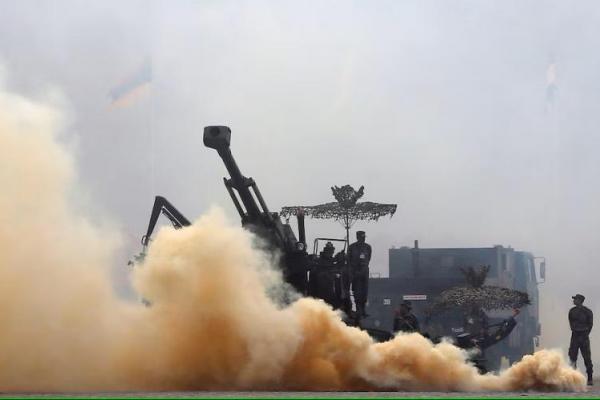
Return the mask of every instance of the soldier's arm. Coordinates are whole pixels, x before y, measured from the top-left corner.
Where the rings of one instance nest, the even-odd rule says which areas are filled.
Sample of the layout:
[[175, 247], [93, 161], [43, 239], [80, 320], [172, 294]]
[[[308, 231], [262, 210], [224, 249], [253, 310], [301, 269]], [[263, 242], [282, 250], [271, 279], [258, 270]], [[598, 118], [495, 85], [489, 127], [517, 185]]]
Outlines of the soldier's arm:
[[353, 260], [353, 252], [354, 244], [351, 244], [348, 246], [347, 255], [348, 264], [351, 264]]
[[513, 330], [517, 324], [515, 319], [511, 315], [511, 317], [504, 321], [503, 323], [494, 334], [486, 336], [482, 344], [482, 348], [486, 348], [491, 346], [507, 337]]
[[569, 325], [571, 330], [573, 329], [573, 309], [571, 309], [568, 314]]
[[589, 330], [591, 333], [591, 331], [593, 327], [593, 313], [590, 309], [588, 314], [589, 324]]

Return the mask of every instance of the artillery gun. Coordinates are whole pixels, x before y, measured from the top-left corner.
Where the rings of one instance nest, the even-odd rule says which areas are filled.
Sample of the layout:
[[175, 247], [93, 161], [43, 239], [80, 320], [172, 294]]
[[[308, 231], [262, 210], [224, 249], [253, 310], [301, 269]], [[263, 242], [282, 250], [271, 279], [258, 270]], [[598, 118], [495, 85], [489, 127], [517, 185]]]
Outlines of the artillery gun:
[[224, 184], [240, 216], [242, 225], [263, 239], [267, 245], [268, 250], [279, 252], [282, 258], [281, 262], [284, 278], [289, 283], [301, 294], [305, 294], [308, 287], [308, 273], [310, 269], [306, 245], [303, 214], [297, 216], [299, 240], [295, 235], [290, 225], [282, 222], [278, 214], [274, 212], [270, 212], [254, 180], [243, 175], [234, 159], [230, 149], [231, 130], [225, 126], [209, 126], [204, 129], [203, 142], [205, 146], [216, 150], [223, 161], [231, 178], [223, 178]]
[[[348, 266], [345, 249], [334, 255], [318, 253], [318, 241], [337, 241], [347, 243], [342, 239], [316, 239], [313, 254], [307, 252], [306, 238], [303, 212], [296, 213], [298, 238], [289, 223], [282, 221], [278, 213], [269, 210], [256, 183], [253, 178], [244, 176], [241, 172], [230, 150], [231, 130], [225, 126], [209, 126], [204, 128], [203, 141], [205, 146], [216, 150], [226, 167], [230, 178], [223, 178], [223, 182], [241, 219], [242, 226], [259, 236], [265, 245], [265, 250], [277, 252], [280, 257], [280, 264], [285, 282], [291, 285], [299, 294], [322, 299], [336, 309], [341, 309], [346, 315], [346, 323], [360, 326], [360, 321], [354, 314], [351, 307], [349, 285], [343, 281]], [[162, 196], [156, 196], [146, 234], [142, 238], [143, 251], [136, 259], [142, 260], [160, 214], [166, 215], [176, 229], [190, 225], [189, 220]], [[389, 332], [376, 329], [364, 329], [377, 340], [387, 340], [392, 336]]]

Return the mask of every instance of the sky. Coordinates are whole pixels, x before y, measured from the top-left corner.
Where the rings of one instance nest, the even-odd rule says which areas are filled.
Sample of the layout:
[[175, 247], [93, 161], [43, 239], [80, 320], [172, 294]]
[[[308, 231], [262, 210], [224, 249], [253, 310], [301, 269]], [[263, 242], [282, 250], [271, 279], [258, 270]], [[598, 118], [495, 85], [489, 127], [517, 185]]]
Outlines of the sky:
[[[202, 145], [203, 126], [226, 125], [232, 129], [232, 151], [244, 175], [254, 177], [271, 211], [290, 205], [311, 205], [332, 201], [331, 185], [365, 186], [364, 200], [399, 204], [394, 218], [354, 226], [365, 230], [374, 252], [371, 270], [387, 275], [388, 248], [420, 242], [420, 247], [487, 247], [500, 244], [547, 258], [547, 282], [540, 286], [543, 344], [567, 347], [569, 332], [566, 317], [574, 293], [584, 293], [592, 310], [600, 306], [597, 258], [600, 226], [600, 162], [597, 156], [600, 120], [600, 7], [596, 1], [376, 1], [108, 1], [92, 3], [67, 0], [0, 2], [0, 78], [9, 90], [26, 96], [60, 102], [70, 121], [61, 139], [76, 155], [80, 185], [86, 190], [77, 203], [97, 218], [117, 224], [125, 239], [114, 270], [117, 289], [127, 293], [127, 260], [140, 250], [139, 241], [145, 231], [154, 195], [164, 195], [191, 220], [215, 206], [223, 207], [233, 221], [238, 218], [221, 181], [226, 171], [216, 152]], [[126, 105], [112, 105], [109, 93], [149, 59], [153, 72], [150, 88]], [[307, 220], [308, 239], [345, 235], [337, 223]], [[556, 97], [547, 99], [547, 69], [554, 62], [556, 73]], [[592, 333], [592, 347], [600, 341], [600, 334]]]

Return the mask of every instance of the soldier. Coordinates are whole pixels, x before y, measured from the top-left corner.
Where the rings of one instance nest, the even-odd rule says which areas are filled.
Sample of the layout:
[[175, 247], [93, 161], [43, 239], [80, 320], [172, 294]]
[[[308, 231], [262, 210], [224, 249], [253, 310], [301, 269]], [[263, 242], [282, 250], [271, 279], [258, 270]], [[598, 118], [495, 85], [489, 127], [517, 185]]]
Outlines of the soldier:
[[[457, 336], [456, 341], [457, 346], [466, 349], [476, 348], [479, 351], [471, 354], [471, 360], [482, 374], [488, 373], [484, 351], [489, 347], [497, 343], [507, 337], [513, 330], [517, 324], [515, 317], [520, 313], [520, 309], [514, 309], [511, 316], [498, 324], [487, 326], [481, 326], [479, 334], [465, 332]], [[489, 330], [493, 327], [498, 327], [494, 330]]]
[[334, 252], [335, 252], [335, 248], [332, 243], [333, 242], [328, 241], [323, 249], [320, 254], [320, 257], [328, 261], [333, 262]]
[[348, 256], [350, 277], [356, 308], [356, 313], [358, 318], [366, 316], [365, 308], [368, 292], [369, 266], [372, 251], [370, 245], [365, 242], [366, 236], [365, 231], [357, 231], [356, 234], [357, 241], [351, 244], [348, 250]]
[[489, 323], [489, 319], [487, 315], [481, 308], [475, 306], [469, 308], [464, 314], [464, 322], [465, 332], [474, 334], [478, 334], [483, 331], [487, 330]]
[[315, 267], [310, 272], [309, 290], [308, 293], [311, 296], [322, 299], [335, 308], [339, 308], [339, 302], [335, 296], [339, 296], [336, 292], [335, 287], [336, 283], [334, 267], [335, 269], [335, 261], [334, 256], [335, 248], [331, 242], [327, 242], [320, 254]]
[[420, 331], [418, 319], [416, 317], [411, 311], [412, 307], [412, 303], [409, 301], [403, 301], [400, 305], [399, 311], [396, 314], [393, 325], [393, 331], [396, 332], [400, 331], [405, 332], [418, 332]]
[[589, 335], [593, 326], [593, 315], [592, 311], [583, 305], [585, 297], [579, 293], [572, 297], [574, 306], [570, 310], [568, 316], [570, 326], [572, 333], [569, 350], [569, 357], [573, 368], [575, 368], [579, 350], [580, 350], [584, 361], [588, 378], [587, 384], [590, 386], [593, 385], [593, 366], [591, 358]]

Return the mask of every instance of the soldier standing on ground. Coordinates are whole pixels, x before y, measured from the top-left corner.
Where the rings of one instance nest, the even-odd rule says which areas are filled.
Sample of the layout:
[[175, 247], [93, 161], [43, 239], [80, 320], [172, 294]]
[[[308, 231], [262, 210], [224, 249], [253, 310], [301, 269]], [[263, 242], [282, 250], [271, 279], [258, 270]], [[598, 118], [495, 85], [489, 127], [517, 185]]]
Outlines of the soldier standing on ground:
[[356, 231], [357, 241], [350, 245], [348, 251], [348, 256], [350, 275], [350, 279], [356, 307], [356, 313], [359, 318], [366, 316], [365, 308], [368, 292], [369, 266], [372, 251], [370, 245], [365, 242], [366, 236], [365, 231]]
[[575, 368], [579, 350], [580, 350], [584, 361], [588, 378], [588, 385], [593, 385], [593, 366], [591, 358], [590, 344], [589, 335], [593, 326], [593, 314], [591, 310], [583, 305], [585, 297], [579, 293], [572, 297], [573, 301], [574, 307], [570, 309], [568, 316], [570, 326], [572, 333], [569, 350], [569, 358], [572, 366]]
[[399, 311], [397, 313], [394, 319], [393, 327], [393, 331], [396, 332], [400, 331], [405, 332], [418, 332], [420, 331], [418, 319], [416, 317], [411, 311], [412, 307], [412, 303], [409, 301], [403, 301], [400, 305]]

